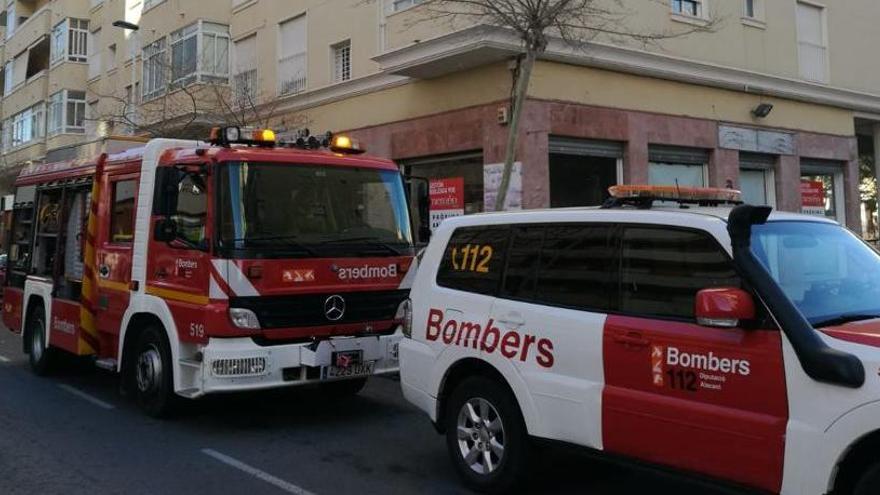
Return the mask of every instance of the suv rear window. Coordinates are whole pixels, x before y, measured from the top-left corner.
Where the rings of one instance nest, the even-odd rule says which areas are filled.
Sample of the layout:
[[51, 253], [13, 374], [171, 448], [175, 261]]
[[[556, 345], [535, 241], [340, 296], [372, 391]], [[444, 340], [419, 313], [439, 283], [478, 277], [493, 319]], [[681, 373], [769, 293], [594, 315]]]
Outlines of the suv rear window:
[[507, 249], [509, 228], [505, 226], [499, 227], [487, 227], [481, 226], [461, 228], [456, 230], [449, 241], [438, 271], [437, 282], [440, 286], [465, 291], [495, 296], [501, 278]]

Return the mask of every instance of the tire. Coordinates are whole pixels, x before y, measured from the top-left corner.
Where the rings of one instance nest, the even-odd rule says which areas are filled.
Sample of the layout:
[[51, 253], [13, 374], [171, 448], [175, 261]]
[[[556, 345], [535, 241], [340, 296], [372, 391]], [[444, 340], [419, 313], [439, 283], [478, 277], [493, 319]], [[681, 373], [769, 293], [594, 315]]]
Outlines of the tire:
[[32, 371], [39, 376], [47, 376], [53, 372], [56, 358], [54, 349], [46, 345], [46, 327], [44, 307], [42, 303], [38, 303], [29, 311], [26, 323], [26, 335], [29, 340], [28, 344], [29, 352], [29, 361]]
[[321, 391], [330, 396], [335, 397], [347, 397], [356, 395], [361, 392], [367, 382], [367, 377], [362, 378], [346, 379], [344, 380], [332, 381], [321, 384]]
[[875, 495], [880, 493], [880, 461], [869, 466], [864, 473], [859, 479], [853, 491], [853, 495]]
[[501, 383], [483, 376], [475, 376], [464, 380], [452, 391], [445, 416], [447, 447], [455, 469], [469, 487], [479, 492], [494, 494], [508, 493], [518, 486], [527, 470], [529, 451], [529, 441], [522, 415], [514, 397]]
[[176, 410], [180, 398], [175, 394], [173, 384], [173, 370], [170, 349], [163, 330], [159, 327], [151, 325], [143, 330], [138, 336], [132, 357], [133, 361], [128, 368], [131, 375], [128, 379], [139, 407], [149, 416], [159, 418], [170, 417]]

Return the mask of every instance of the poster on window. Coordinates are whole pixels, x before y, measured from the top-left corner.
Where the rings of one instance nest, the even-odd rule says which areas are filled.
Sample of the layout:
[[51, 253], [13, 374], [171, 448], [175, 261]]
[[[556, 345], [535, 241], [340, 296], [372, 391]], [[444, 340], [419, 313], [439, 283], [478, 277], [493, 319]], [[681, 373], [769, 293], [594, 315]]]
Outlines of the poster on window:
[[429, 183], [430, 215], [430, 222], [431, 230], [434, 231], [444, 219], [457, 216], [464, 215], [464, 177], [447, 178], [431, 179]]
[[826, 209], [825, 206], [825, 190], [823, 181], [801, 181], [801, 185], [802, 207], [801, 212], [808, 215], [825, 216]]
[[[503, 162], [498, 164], [490, 164], [484, 165], [484, 211], [490, 212], [495, 210], [496, 199], [501, 182], [504, 166]], [[522, 162], [515, 162], [512, 170], [508, 192], [506, 197], [504, 210], [518, 210], [522, 209]]]

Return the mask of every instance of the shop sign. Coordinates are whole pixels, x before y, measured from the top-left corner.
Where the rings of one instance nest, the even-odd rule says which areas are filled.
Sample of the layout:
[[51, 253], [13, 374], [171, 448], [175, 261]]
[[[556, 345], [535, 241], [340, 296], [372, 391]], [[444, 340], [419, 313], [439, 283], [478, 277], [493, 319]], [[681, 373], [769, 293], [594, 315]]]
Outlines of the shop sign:
[[447, 178], [431, 179], [429, 183], [430, 215], [430, 222], [431, 230], [434, 231], [444, 219], [457, 216], [464, 215], [464, 177]]
[[801, 187], [802, 205], [801, 212], [808, 215], [825, 216], [826, 209], [825, 206], [825, 189], [823, 181], [801, 181]]

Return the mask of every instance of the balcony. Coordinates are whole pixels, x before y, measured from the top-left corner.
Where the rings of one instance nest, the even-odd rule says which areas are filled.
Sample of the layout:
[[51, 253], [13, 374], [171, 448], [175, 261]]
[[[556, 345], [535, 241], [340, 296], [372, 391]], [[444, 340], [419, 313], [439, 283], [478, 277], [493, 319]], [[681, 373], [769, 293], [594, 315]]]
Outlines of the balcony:
[[11, 33], [11, 37], [6, 40], [6, 54], [9, 56], [15, 56], [26, 50], [43, 37], [47, 37], [51, 30], [51, 12], [45, 5], [38, 10], [22, 24], [16, 27], [15, 31]]

